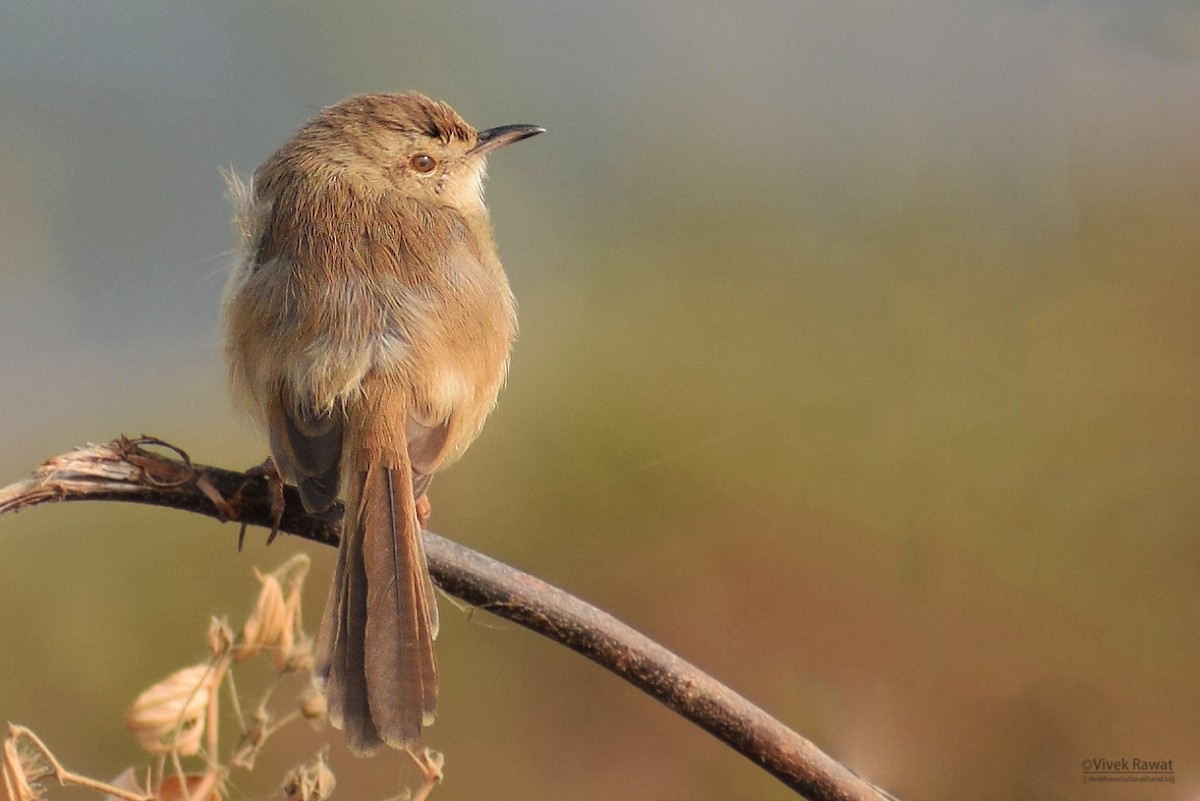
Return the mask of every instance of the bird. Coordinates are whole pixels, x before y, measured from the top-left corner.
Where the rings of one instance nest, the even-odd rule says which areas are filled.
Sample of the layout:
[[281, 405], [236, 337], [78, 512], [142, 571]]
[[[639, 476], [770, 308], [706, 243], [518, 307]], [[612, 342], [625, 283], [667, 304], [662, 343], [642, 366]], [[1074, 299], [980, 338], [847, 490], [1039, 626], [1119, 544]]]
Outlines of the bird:
[[508, 125], [477, 131], [448, 105], [417, 92], [360, 94], [321, 110], [246, 179], [230, 176], [237, 258], [222, 301], [225, 360], [234, 401], [266, 432], [277, 476], [296, 485], [307, 512], [327, 511], [342, 498], [345, 508], [336, 567], [314, 650], [314, 678], [327, 695], [329, 717], [355, 752], [369, 754], [380, 747], [411, 748], [436, 715], [438, 678], [433, 643], [438, 631], [438, 610], [421, 538], [430, 480], [476, 440], [505, 382], [517, 328], [515, 301], [496, 249], [483, 193], [489, 153], [545, 131], [537, 125]]

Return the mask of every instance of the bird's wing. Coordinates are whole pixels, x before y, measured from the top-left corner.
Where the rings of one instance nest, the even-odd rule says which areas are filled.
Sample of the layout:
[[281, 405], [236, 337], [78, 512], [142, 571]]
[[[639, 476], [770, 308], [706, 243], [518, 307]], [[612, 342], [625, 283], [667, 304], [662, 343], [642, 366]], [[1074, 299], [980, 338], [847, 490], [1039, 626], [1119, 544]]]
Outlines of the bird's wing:
[[336, 409], [318, 414], [313, 413], [308, 405], [298, 401], [285, 385], [280, 392], [280, 402], [271, 406], [269, 424], [270, 445], [281, 474], [295, 481], [299, 489], [306, 510], [313, 512], [327, 510], [339, 496], [340, 472], [344, 423], [340, 410]]

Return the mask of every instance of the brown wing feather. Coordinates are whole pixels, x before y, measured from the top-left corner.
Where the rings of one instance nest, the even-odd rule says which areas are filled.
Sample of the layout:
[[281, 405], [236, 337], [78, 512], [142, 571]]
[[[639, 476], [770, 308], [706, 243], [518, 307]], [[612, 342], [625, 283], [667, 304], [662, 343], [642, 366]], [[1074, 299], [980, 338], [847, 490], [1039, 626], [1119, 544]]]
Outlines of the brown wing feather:
[[327, 510], [336, 500], [339, 494], [340, 468], [343, 440], [343, 417], [338, 410], [317, 414], [310, 412], [311, 405], [299, 399], [285, 384], [280, 390], [280, 402], [270, 407], [269, 433], [272, 452], [281, 474], [297, 483], [306, 511], [317, 512]]

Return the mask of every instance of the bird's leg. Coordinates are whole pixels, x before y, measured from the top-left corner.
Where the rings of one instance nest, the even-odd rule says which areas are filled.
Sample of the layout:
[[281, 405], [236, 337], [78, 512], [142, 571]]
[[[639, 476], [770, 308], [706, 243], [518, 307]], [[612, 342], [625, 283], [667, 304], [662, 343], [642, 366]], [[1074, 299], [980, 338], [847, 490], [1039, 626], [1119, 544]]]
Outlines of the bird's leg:
[[416, 501], [416, 522], [420, 523], [422, 530], [433, 512], [433, 508], [430, 504], [430, 496], [426, 495], [421, 495]]
[[[284, 493], [284, 482], [272, 457], [268, 456], [264, 462], [246, 471], [247, 482], [261, 478], [266, 480], [270, 506], [273, 521], [271, 531], [266, 541], [269, 546], [278, 535], [285, 506]], [[242, 550], [247, 524], [243, 522], [239, 533], [238, 550]], [[245, 484], [235, 496], [234, 501], [239, 503]]]

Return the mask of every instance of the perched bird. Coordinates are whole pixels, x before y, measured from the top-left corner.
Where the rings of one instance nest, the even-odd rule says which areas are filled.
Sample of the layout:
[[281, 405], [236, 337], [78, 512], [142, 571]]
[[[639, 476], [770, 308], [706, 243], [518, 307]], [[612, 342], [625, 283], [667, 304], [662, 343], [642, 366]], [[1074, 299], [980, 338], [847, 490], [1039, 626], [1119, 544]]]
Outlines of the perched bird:
[[476, 131], [448, 106], [417, 93], [359, 95], [327, 108], [306, 124], [246, 182], [231, 177], [239, 260], [223, 298], [224, 348], [234, 397], [267, 432], [274, 464], [282, 478], [296, 483], [308, 511], [326, 510], [343, 497], [346, 509], [336, 571], [316, 646], [314, 673], [326, 692], [330, 717], [359, 752], [411, 745], [433, 718], [438, 697], [434, 645], [439, 617], [420, 535], [426, 491], [435, 472], [461, 455], [480, 432], [506, 376], [516, 325], [514, 298], [496, 252], [483, 193], [488, 153], [543, 131], [537, 126], [514, 125]]

